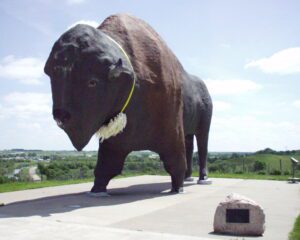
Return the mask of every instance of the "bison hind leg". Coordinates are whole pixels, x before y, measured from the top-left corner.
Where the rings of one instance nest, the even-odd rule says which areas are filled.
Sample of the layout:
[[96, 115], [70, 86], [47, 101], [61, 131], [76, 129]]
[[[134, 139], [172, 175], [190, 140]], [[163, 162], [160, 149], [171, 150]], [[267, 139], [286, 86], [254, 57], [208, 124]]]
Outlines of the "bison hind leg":
[[194, 145], [193, 143], [194, 135], [192, 134], [190, 134], [185, 136], [185, 140], [186, 156], [187, 168], [185, 173], [185, 177], [184, 181], [190, 182], [188, 181], [193, 181], [192, 175], [193, 167], [193, 159], [192, 161]]
[[199, 165], [199, 178], [198, 183], [201, 184], [211, 184], [211, 180], [208, 179], [207, 168], [207, 164], [208, 146], [208, 131], [204, 131], [196, 135], [198, 149]]

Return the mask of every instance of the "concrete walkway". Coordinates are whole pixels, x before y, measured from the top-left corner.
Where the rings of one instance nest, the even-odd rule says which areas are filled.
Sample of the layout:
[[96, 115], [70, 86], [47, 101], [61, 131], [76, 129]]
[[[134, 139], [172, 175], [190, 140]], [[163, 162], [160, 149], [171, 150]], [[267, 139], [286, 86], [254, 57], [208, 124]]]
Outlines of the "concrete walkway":
[[[273, 181], [230, 179], [213, 179], [213, 185], [198, 185], [194, 182], [185, 185], [186, 194], [171, 195], [167, 193], [170, 187], [169, 177], [161, 176], [142, 176], [113, 180], [109, 186], [111, 197], [103, 198], [94, 198], [87, 196], [86, 192], [91, 188], [92, 184], [80, 184], [31, 190], [0, 194], [0, 202], [7, 204], [0, 208], [0, 240], [22, 239], [31, 240], [50, 240], [57, 239], [74, 240], [95, 239], [106, 240], [141, 239], [145, 240], [168, 239], [176, 240], [231, 239], [258, 239], [283, 240], [288, 238], [288, 233], [292, 228], [294, 221], [300, 210], [300, 184], [288, 184], [287, 182]], [[232, 192], [242, 194], [260, 203], [264, 208], [266, 216], [266, 231], [263, 237], [241, 237], [216, 235], [212, 233], [214, 212], [219, 202]]]

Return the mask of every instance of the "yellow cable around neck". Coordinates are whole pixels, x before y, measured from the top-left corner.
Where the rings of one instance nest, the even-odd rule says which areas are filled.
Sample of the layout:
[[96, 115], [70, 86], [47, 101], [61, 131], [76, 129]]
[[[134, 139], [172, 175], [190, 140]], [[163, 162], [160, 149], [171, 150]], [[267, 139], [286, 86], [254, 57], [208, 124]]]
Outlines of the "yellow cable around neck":
[[132, 87], [128, 97], [122, 109], [121, 108], [121, 113], [123, 113], [128, 105], [132, 97], [134, 91], [136, 80], [136, 76], [134, 70], [134, 69], [129, 58], [127, 54], [120, 44], [118, 43], [112, 38], [106, 34], [106, 35], [108, 38], [109, 39], [116, 44], [123, 53], [128, 61], [130, 65], [133, 72], [133, 77], [134, 79]]

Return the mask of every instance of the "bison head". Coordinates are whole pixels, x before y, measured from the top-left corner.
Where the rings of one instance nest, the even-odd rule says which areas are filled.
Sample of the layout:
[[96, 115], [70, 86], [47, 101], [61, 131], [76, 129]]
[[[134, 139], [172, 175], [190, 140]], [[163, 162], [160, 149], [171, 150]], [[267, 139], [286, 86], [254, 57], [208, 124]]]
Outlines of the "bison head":
[[97, 130], [110, 119], [119, 113], [127, 97], [132, 85], [133, 77], [133, 73], [129, 63], [119, 46], [100, 30], [87, 25], [80, 24], [67, 31], [56, 41], [53, 47], [44, 69], [45, 73], [50, 77], [51, 81], [53, 104], [53, 116], [58, 125], [67, 133], [74, 147], [79, 151], [83, 149]]

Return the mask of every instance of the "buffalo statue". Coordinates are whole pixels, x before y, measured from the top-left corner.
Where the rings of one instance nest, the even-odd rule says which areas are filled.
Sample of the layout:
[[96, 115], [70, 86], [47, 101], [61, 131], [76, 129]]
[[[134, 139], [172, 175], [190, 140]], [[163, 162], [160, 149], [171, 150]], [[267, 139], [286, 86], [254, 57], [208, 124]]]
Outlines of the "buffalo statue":
[[199, 155], [199, 178], [198, 183], [205, 183], [207, 179], [206, 167], [208, 138], [212, 112], [212, 101], [205, 85], [202, 80], [187, 73], [176, 57], [159, 35], [144, 21], [127, 14], [117, 14], [109, 17], [97, 28], [81, 24], [77, 25], [66, 32], [55, 42], [44, 69], [45, 73], [50, 76], [53, 102], [53, 116], [59, 127], [66, 132], [75, 148], [80, 151], [85, 147], [93, 135], [99, 136], [99, 143], [98, 160], [94, 172], [95, 176], [94, 185], [91, 190], [91, 194], [102, 196], [107, 195], [107, 185], [112, 178], [121, 173], [126, 156], [132, 151], [145, 150], [150, 150], [158, 153], [164, 165], [165, 169], [171, 176], [172, 188], [171, 192], [177, 193], [182, 191], [184, 179], [191, 179], [192, 167], [193, 139], [196, 135]]

